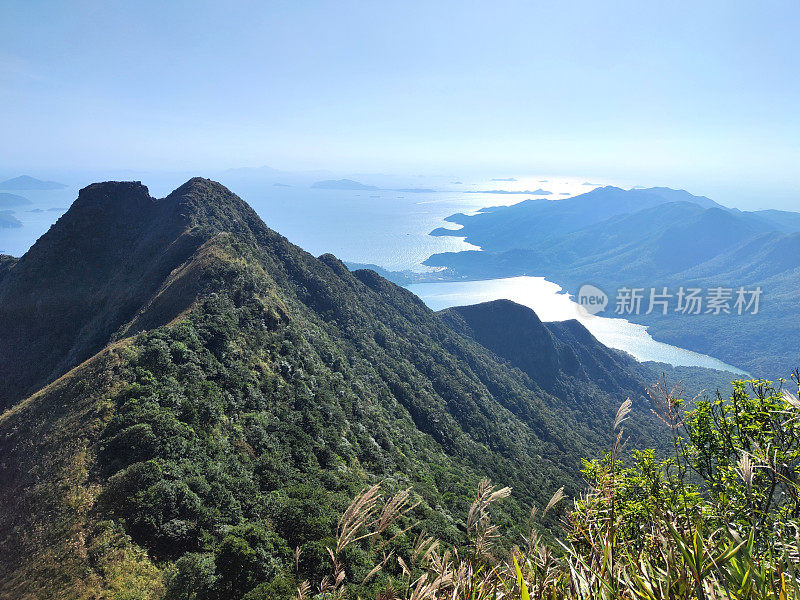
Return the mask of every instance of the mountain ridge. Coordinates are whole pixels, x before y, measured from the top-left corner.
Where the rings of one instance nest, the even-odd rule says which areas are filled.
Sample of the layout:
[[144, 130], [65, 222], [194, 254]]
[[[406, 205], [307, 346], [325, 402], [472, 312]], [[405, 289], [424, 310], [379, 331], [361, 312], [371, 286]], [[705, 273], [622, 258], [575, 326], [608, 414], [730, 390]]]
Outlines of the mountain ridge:
[[[198, 556], [210, 567], [209, 597], [240, 598], [258, 582], [295, 575], [290, 548], [301, 547], [300, 574], [315, 580], [325, 557], [324, 546], [349, 498], [362, 487], [382, 479], [391, 490], [412, 486], [421, 503], [409, 519], [419, 520], [442, 540], [458, 545], [465, 534], [464, 516], [479, 478], [487, 477], [517, 490], [500, 511], [504, 523], [521, 523], [533, 504], [545, 502], [562, 485], [575, 494], [580, 487], [580, 458], [606, 449], [614, 437], [608, 426], [628, 390], [588, 386], [584, 378], [564, 377], [548, 392], [543, 373], [523, 371], [448, 324], [417, 297], [368, 270], [352, 272], [333, 255], [312, 256], [267, 227], [245, 202], [217, 183], [196, 177], [162, 199], [153, 199], [141, 183], [95, 184], [84, 189], [68, 212], [21, 258], [0, 261], [0, 296], [2, 303], [0, 365], [12, 361], [24, 373], [0, 372], [6, 410], [0, 418], [0, 593], [21, 596], [59, 580], [59, 589], [88, 590], [82, 597], [109, 595], [116, 584], [156, 590], [179, 584], [166, 573], [189, 577]], [[630, 433], [636, 439], [654, 439], [660, 428], [646, 409], [643, 379], [637, 379]], [[232, 544], [244, 544], [265, 562], [238, 563], [226, 553]], [[370, 549], [367, 545], [347, 560], [354, 577], [364, 577]], [[33, 395], [15, 392], [25, 385]], [[47, 525], [47, 538], [36, 536]]]
[[[128, 183], [112, 182], [84, 187], [73, 205], [6, 273], [0, 285], [0, 351], [6, 358], [0, 365], [0, 405], [8, 406], [24, 394], [92, 355], [140, 308], [145, 296], [153, 292], [160, 281], [196, 249], [191, 240], [177, 235], [181, 225], [174, 220], [176, 207], [166, 200], [157, 203], [140, 182]], [[91, 285], [89, 274], [109, 275], [109, 281]], [[22, 365], [34, 365], [35, 374], [25, 379]], [[35, 344], [37, 339], [47, 340], [40, 345]]]

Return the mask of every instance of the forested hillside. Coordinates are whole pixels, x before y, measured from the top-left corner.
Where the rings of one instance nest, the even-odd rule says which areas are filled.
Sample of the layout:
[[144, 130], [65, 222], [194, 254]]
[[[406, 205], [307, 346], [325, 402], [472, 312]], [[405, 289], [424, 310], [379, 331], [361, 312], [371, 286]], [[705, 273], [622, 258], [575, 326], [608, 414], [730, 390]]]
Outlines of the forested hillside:
[[[447, 544], [462, 545], [466, 539], [465, 516], [478, 481], [484, 476], [515, 489], [499, 515], [510, 540], [521, 533], [531, 506], [545, 502], [562, 484], [574, 496], [582, 489], [581, 457], [597, 455], [614, 440], [608, 424], [628, 394], [635, 404], [629, 432], [640, 442], [659, 436], [659, 426], [648, 410], [643, 381], [575, 326], [545, 328], [526, 312], [536, 346], [553, 353], [540, 372], [533, 356], [526, 362], [509, 361], [465, 314], [437, 315], [409, 292], [368, 271], [351, 272], [332, 255], [314, 258], [267, 227], [243, 201], [215, 182], [194, 178], [164, 199], [152, 199], [141, 184], [104, 182], [84, 188], [75, 204], [24, 257], [0, 261], [0, 391], [6, 411], [0, 421], [0, 595], [11, 597], [241, 598], [259, 584], [265, 597], [284, 597], [300, 579], [322, 580], [338, 517], [356, 491], [379, 481], [391, 492], [412, 487], [414, 509], [396, 523], [390, 549], [408, 549], [414, 540], [402, 528], [416, 521]], [[365, 576], [378, 556], [378, 548], [367, 543], [351, 545], [343, 558], [353, 579]], [[604, 380], [595, 373], [613, 366]]]
[[[621, 315], [632, 321], [648, 325], [655, 339], [716, 357], [743, 370], [776, 378], [785, 376], [800, 365], [800, 358], [794, 341], [800, 331], [795, 315], [800, 296], [800, 214], [784, 211], [742, 211], [724, 207], [708, 199], [668, 188], [624, 190], [609, 186], [559, 201], [531, 200], [507, 207], [490, 207], [470, 216], [456, 214], [447, 219], [464, 226], [460, 229], [437, 229], [432, 235], [465, 236], [466, 241], [481, 246], [481, 251], [434, 254], [425, 264], [447, 269], [437, 274], [438, 279], [488, 279], [521, 275], [544, 276], [574, 294], [587, 282], [605, 291], [611, 302], [604, 315], [615, 316], [617, 290], [640, 288], [647, 299], [651, 289], [670, 292], [673, 302], [664, 316], [659, 309], [649, 312], [646, 300], [640, 310]], [[676, 297], [680, 288], [701, 290], [704, 297], [715, 287], [729, 290], [728, 312], [712, 311], [705, 303], [698, 314], [679, 312]], [[740, 312], [734, 306], [737, 289], [761, 290], [758, 309]]]

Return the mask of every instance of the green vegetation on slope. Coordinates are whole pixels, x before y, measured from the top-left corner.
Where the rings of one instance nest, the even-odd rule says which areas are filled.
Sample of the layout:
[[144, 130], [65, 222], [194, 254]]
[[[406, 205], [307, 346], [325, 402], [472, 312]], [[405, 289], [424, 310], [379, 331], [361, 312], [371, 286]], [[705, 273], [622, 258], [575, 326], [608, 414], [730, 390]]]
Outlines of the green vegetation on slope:
[[[340, 552], [356, 534], [380, 543], [386, 536], [375, 524], [375, 514], [389, 506], [404, 507], [403, 498], [382, 496], [378, 487], [360, 493], [349, 506], [330, 555], [332, 577], [320, 586], [301, 584], [294, 598], [333, 598], [350, 597], [415, 600], [593, 600], [664, 599], [795, 600], [800, 597], [800, 561], [798, 557], [798, 517], [800, 513], [800, 402], [794, 394], [785, 392], [766, 381], [738, 381], [730, 398], [699, 403], [691, 412], [683, 413], [683, 400], [663, 388], [653, 391], [660, 415], [673, 429], [674, 456], [659, 460], [653, 450], [633, 450], [630, 467], [623, 464], [624, 427], [631, 409], [627, 402], [620, 407], [612, 426], [619, 436], [609, 453], [583, 464], [589, 488], [565, 511], [563, 541], [555, 548], [541, 538], [541, 517], [562, 509], [564, 497], [560, 489], [542, 510], [531, 513], [529, 535], [510, 550], [498, 544], [500, 530], [492, 521], [492, 510], [513, 492], [482, 481], [468, 515], [469, 547], [453, 554], [434, 537], [421, 534], [411, 555], [395, 558], [403, 565], [402, 577], [387, 583], [379, 595], [371, 595], [341, 567]], [[391, 567], [392, 556], [375, 566], [379, 573]]]
[[[605, 426], [628, 391], [608, 388], [595, 397], [585, 375], [559, 376], [558, 388], [549, 388], [544, 373], [520, 370], [429, 310], [419, 299], [370, 271], [351, 272], [333, 256], [312, 257], [266, 227], [244, 202], [214, 182], [195, 178], [162, 200], [153, 200], [139, 184], [97, 184], [83, 191], [72, 209], [20, 261], [10, 262], [0, 282], [0, 296], [13, 300], [2, 315], [8, 335], [0, 357], [17, 361], [14, 381], [33, 386], [78, 365], [50, 386], [21, 403], [15, 400], [15, 385], [4, 386], [11, 408], [0, 420], [0, 511], [5, 517], [0, 544], [0, 593], [46, 597], [161, 597], [239, 598], [261, 583], [285, 590], [304, 578], [317, 582], [325, 575], [327, 547], [335, 536], [338, 516], [356, 491], [379, 481], [389, 490], [413, 489], [415, 508], [403, 517], [410, 524], [418, 519], [441, 540], [459, 546], [467, 542], [466, 514], [474, 487], [485, 476], [516, 489], [499, 516], [510, 540], [522, 533], [527, 512], [563, 484], [572, 495], [581, 490], [580, 458], [597, 454], [614, 439]], [[367, 574], [384, 549], [365, 543], [350, 547], [342, 559], [352, 576]], [[635, 400], [638, 436], [656, 437], [641, 388]], [[390, 551], [407, 552], [414, 540], [400, 521]], [[55, 328], [49, 344], [39, 321], [42, 305]], [[30, 306], [25, 297], [64, 299]], [[83, 364], [84, 357], [114, 340], [113, 345]], [[56, 260], [67, 251], [69, 264]]]

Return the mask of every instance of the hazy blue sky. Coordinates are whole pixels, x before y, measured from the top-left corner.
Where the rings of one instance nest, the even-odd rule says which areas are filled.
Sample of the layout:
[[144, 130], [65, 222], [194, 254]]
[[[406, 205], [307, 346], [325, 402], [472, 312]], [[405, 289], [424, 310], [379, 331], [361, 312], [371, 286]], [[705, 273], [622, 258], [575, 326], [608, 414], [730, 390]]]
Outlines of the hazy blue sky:
[[267, 164], [283, 169], [316, 168], [357, 171], [424, 172], [501, 169], [502, 173], [576, 173], [647, 178], [652, 183], [734, 182], [789, 194], [800, 191], [800, 1], [749, 1], [623, 2], [588, 0], [449, 2], [305, 1], [213, 2], [58, 2], [2, 0], [0, 12], [0, 165], [23, 169], [111, 167], [204, 169]]

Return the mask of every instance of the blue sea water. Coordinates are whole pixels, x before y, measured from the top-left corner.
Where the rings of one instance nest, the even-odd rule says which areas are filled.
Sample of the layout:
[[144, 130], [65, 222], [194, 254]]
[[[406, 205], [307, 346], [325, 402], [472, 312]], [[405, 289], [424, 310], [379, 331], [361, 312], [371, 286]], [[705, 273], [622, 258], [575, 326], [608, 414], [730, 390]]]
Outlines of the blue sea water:
[[[422, 269], [420, 263], [433, 253], [476, 248], [457, 238], [428, 236], [431, 229], [448, 225], [441, 220], [447, 215], [465, 210], [472, 211], [485, 205], [487, 199], [457, 191], [428, 193], [398, 192], [389, 190], [367, 191], [312, 189], [307, 181], [290, 187], [275, 186], [270, 182], [255, 182], [245, 179], [218, 177], [222, 182], [248, 202], [269, 226], [287, 237], [291, 241], [315, 255], [330, 252], [345, 261], [376, 264], [392, 270]], [[24, 225], [19, 228], [0, 228], [0, 252], [20, 257], [66, 210], [77, 196], [80, 184], [63, 190], [30, 192], [26, 191], [12, 192], [30, 199], [31, 205], [13, 208], [15, 217]], [[144, 180], [152, 195], [162, 198], [186, 179]]]

